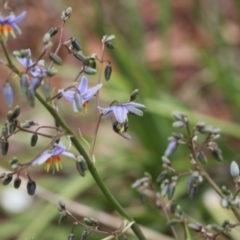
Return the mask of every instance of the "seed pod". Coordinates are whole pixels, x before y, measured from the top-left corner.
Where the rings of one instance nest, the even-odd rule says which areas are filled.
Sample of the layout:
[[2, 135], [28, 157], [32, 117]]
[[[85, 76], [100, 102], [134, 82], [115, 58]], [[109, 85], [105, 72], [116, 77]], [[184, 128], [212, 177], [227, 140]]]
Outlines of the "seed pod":
[[3, 185], [7, 185], [11, 182], [13, 177], [11, 176], [13, 175], [9, 174], [7, 175], [3, 178], [2, 183]]
[[19, 105], [15, 106], [15, 107], [13, 111], [13, 118], [17, 118], [19, 115], [20, 114], [20, 110], [21, 110]]
[[9, 112], [8, 110], [7, 118], [9, 122], [12, 122], [14, 118], [13, 116], [13, 112], [11, 109]]
[[71, 42], [74, 50], [79, 51], [81, 51], [81, 47], [80, 43], [77, 39], [73, 38], [72, 38]]
[[21, 183], [21, 179], [18, 177], [17, 176], [14, 180], [14, 184], [13, 182], [14, 186], [14, 188], [18, 189], [20, 187]]
[[73, 55], [79, 60], [83, 62], [85, 62], [87, 58], [82, 52], [83, 51], [79, 51], [73, 54]]
[[9, 148], [9, 144], [7, 140], [6, 140], [2, 142], [1, 147], [2, 154], [4, 157], [7, 153]]
[[67, 240], [74, 240], [75, 238], [74, 234], [72, 233], [71, 233], [68, 238]]
[[1, 136], [4, 137], [4, 138], [8, 136], [8, 127], [6, 126], [5, 125], [2, 129], [2, 131]]
[[10, 107], [11, 107], [13, 103], [14, 98], [14, 94], [12, 86], [8, 83], [8, 82], [4, 84], [2, 91], [4, 99], [6, 102], [9, 108]]
[[35, 94], [34, 90], [29, 88], [27, 91], [27, 94], [26, 94], [28, 102], [31, 107], [34, 107], [35, 105]]
[[82, 103], [82, 97], [78, 90], [77, 90], [74, 95], [74, 104], [75, 102], [74, 106], [74, 110], [75, 112], [82, 111], [83, 106]]
[[62, 59], [56, 54], [52, 53], [50, 53], [49, 56], [52, 61], [56, 64], [58, 65], [62, 65], [63, 63]]
[[53, 27], [47, 32], [51, 35], [49, 36], [52, 37], [57, 34], [58, 30], [58, 27]]
[[35, 181], [29, 179], [29, 180], [27, 184], [27, 191], [29, 195], [34, 195], [36, 189], [36, 185]]
[[113, 49], [115, 48], [112, 42], [108, 41], [104, 43], [106, 44], [105, 45], [108, 47], [106, 48]]
[[112, 66], [111, 65], [107, 65], [105, 68], [104, 75], [107, 82], [109, 79], [110, 79], [112, 71]]
[[20, 82], [21, 92], [24, 94], [26, 94], [29, 86], [29, 76], [26, 74], [22, 74], [20, 77]]
[[33, 148], [37, 143], [38, 139], [38, 135], [37, 134], [33, 134], [31, 138], [31, 139], [30, 143]]

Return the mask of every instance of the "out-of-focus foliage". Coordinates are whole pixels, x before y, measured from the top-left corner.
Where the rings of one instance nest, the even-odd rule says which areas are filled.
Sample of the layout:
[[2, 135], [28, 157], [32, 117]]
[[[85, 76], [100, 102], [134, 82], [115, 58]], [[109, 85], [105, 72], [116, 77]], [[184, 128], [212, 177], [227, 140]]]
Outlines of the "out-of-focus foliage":
[[[126, 101], [133, 90], [139, 88], [139, 100], [146, 105], [147, 110], [143, 117], [130, 116], [129, 127], [132, 138], [130, 142], [113, 133], [110, 119], [103, 119], [97, 139], [95, 154], [97, 166], [106, 184], [120, 202], [140, 224], [162, 233], [169, 234], [169, 229], [162, 214], [149, 202], [143, 205], [137, 193], [131, 189], [131, 183], [148, 171], [155, 179], [161, 170], [161, 158], [168, 143], [167, 139], [172, 132], [171, 111], [178, 110], [187, 113], [191, 122], [204, 121], [222, 129], [222, 137], [219, 141], [225, 161], [221, 163], [214, 161], [211, 156], [207, 169], [219, 185], [224, 184], [231, 186], [229, 170], [230, 159], [239, 160], [240, 128], [239, 124], [240, 118], [239, 110], [240, 94], [239, 74], [240, 18], [240, 5], [238, 0], [220, 1], [190, 1], [149, 0], [135, 1], [86, 1], [62, 0], [54, 1], [12, 0], [9, 4], [18, 13], [26, 9], [27, 15], [21, 26], [22, 34], [17, 40], [9, 39], [8, 46], [11, 50], [31, 48], [33, 56], [37, 57], [41, 51], [43, 34], [53, 27], [60, 26], [60, 12], [68, 6], [73, 7], [73, 13], [65, 28], [64, 37], [71, 35], [80, 40], [84, 54], [101, 53], [101, 37], [106, 34], [113, 34], [117, 37], [114, 41], [115, 49], [107, 51], [105, 58], [111, 60], [113, 70], [110, 81], [104, 83], [100, 96], [102, 106], [108, 106], [113, 100]], [[56, 202], [36, 197], [32, 206], [24, 212], [16, 215], [1, 211], [1, 239], [35, 239], [66, 239], [72, 228], [72, 221], [58, 227], [57, 197]], [[96, 187], [90, 175], [80, 179], [74, 165], [65, 160], [63, 171], [54, 175], [45, 173], [43, 169], [33, 170], [35, 179], [38, 184], [55, 192], [62, 198], [71, 199], [94, 209], [114, 214], [113, 209]], [[216, 206], [218, 199], [213, 204], [209, 199], [209, 185], [204, 181], [196, 198], [190, 200], [186, 191], [186, 181], [178, 185], [173, 201], [180, 203], [183, 209], [199, 222], [211, 223], [217, 221], [220, 210], [211, 211], [211, 206]], [[70, 124], [79, 128], [84, 136], [91, 142], [96, 114], [90, 107], [88, 116], [75, 116], [68, 102], [62, 102], [59, 111]], [[59, 53], [64, 63], [53, 82], [57, 88], [61, 88], [73, 80], [79, 69], [78, 61], [63, 48]], [[52, 120], [37, 102], [34, 110], [26, 106], [25, 99], [19, 95], [17, 99], [25, 117], [43, 123]], [[29, 150], [30, 136], [23, 138], [16, 136], [16, 140], [8, 150], [24, 159], [36, 154]], [[172, 158], [176, 168], [183, 170], [188, 166], [188, 147], [181, 146]], [[0, 113], [3, 126], [8, 108], [1, 104]], [[8, 157], [1, 157], [1, 165], [7, 168]], [[1, 79], [7, 78], [7, 72], [1, 68]], [[44, 146], [44, 142], [39, 139], [38, 147]], [[89, 78], [94, 84], [97, 78], [93, 76]], [[0, 186], [1, 192], [7, 187]], [[81, 229], [76, 230], [80, 236]], [[18, 88], [17, 84], [13, 87]]]

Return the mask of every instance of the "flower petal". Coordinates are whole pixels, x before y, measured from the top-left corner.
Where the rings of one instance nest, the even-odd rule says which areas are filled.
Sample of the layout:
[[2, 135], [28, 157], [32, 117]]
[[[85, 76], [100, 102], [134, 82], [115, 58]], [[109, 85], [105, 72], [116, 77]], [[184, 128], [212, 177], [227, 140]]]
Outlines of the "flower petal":
[[131, 113], [135, 115], [142, 116], [143, 116], [143, 112], [135, 107], [131, 106], [126, 106], [126, 108], [130, 114]]
[[113, 112], [113, 108], [111, 107], [107, 108], [103, 108], [98, 106], [97, 108], [102, 112], [102, 117], [106, 117], [107, 116]]
[[83, 76], [81, 79], [80, 83], [78, 87], [79, 92], [82, 94], [86, 91], [87, 91], [88, 87], [88, 80], [86, 76]]
[[63, 151], [65, 152], [62, 152], [62, 155], [66, 156], [73, 159], [77, 159], [77, 157], [72, 153], [67, 151]]
[[97, 92], [102, 86], [102, 84], [97, 84], [97, 85], [91, 88], [90, 88], [83, 93], [82, 92], [82, 97], [84, 102], [89, 101]]
[[75, 91], [74, 90], [70, 90], [64, 91], [64, 89], [62, 89], [58, 91], [63, 95], [64, 99], [65, 98], [69, 101], [73, 102], [74, 101], [74, 97]]
[[40, 165], [44, 163], [45, 161], [46, 163], [46, 160], [52, 156], [52, 151], [47, 150], [45, 151], [31, 163], [31, 166]]
[[146, 110], [146, 106], [145, 105], [133, 102], [129, 102], [129, 103], [122, 104], [125, 106], [132, 106], [141, 110]]
[[113, 108], [113, 112], [117, 121], [120, 123], [124, 123], [127, 119], [127, 115], [128, 111], [126, 108], [121, 105], [120, 106], [116, 106]]
[[13, 23], [17, 23], [21, 21], [25, 18], [26, 14], [26, 11], [22, 12], [20, 15], [16, 16], [12, 16], [14, 15], [10, 16], [10, 18], [8, 19], [8, 23], [13, 24]]

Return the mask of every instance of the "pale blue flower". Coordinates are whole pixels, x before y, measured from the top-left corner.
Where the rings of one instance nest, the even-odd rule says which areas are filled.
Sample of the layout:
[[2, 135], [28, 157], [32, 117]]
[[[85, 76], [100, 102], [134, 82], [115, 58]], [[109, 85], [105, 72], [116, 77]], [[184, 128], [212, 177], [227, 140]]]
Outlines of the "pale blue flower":
[[72, 88], [67, 90], [63, 89], [59, 90], [59, 91], [62, 95], [65, 98], [69, 101], [73, 103], [73, 106], [74, 112], [78, 112], [79, 110], [79, 108], [77, 106], [75, 96], [77, 90], [79, 94], [80, 94], [82, 103], [80, 104], [82, 105], [84, 109], [86, 109], [88, 101], [95, 95], [102, 86], [102, 84], [98, 84], [95, 86], [91, 88], [88, 88], [88, 80], [86, 76], [83, 76], [77, 88], [77, 89]]
[[44, 60], [39, 60], [35, 66], [34, 67], [30, 67], [32, 66], [36, 63], [32, 61], [31, 55], [31, 51], [30, 49], [26, 49], [25, 51], [26, 53], [24, 57], [16, 57], [17, 59], [24, 68], [24, 71], [27, 70], [32, 74], [32, 76], [36, 77], [40, 76], [44, 76], [46, 74], [47, 70], [44, 66]]
[[77, 158], [74, 154], [68, 151], [64, 144], [60, 141], [60, 142], [56, 144], [51, 148], [42, 152], [37, 158], [32, 161], [31, 166], [40, 165], [44, 163], [46, 164], [46, 169], [48, 172], [52, 164], [54, 164], [57, 171], [59, 171], [62, 167], [60, 155], [63, 155], [73, 159], [76, 160]]
[[9, 32], [14, 38], [16, 37], [15, 33], [20, 34], [21, 34], [21, 30], [20, 29], [17, 25], [17, 23], [18, 23], [23, 20], [23, 19], [26, 15], [26, 10], [19, 15], [18, 16], [12, 15], [14, 14], [5, 17], [1, 15], [0, 16], [0, 32], [1, 36], [3, 34], [7, 39]]
[[127, 121], [127, 114], [132, 114], [136, 115], [141, 116], [143, 115], [143, 111], [146, 109], [145, 105], [133, 102], [127, 102], [129, 103], [120, 104], [106, 108], [98, 107], [98, 109], [102, 112], [102, 116], [104, 117], [109, 115], [113, 113], [118, 123], [123, 123]]

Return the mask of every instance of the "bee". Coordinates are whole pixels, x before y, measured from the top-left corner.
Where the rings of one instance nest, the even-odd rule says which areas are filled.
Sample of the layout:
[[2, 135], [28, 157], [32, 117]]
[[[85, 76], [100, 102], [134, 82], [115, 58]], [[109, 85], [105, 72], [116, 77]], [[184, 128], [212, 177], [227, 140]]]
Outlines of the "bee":
[[126, 121], [123, 123], [119, 123], [118, 121], [114, 121], [112, 124], [113, 130], [117, 133], [123, 137], [127, 139], [131, 139], [131, 136], [130, 135], [126, 133], [128, 129], [128, 121]]

